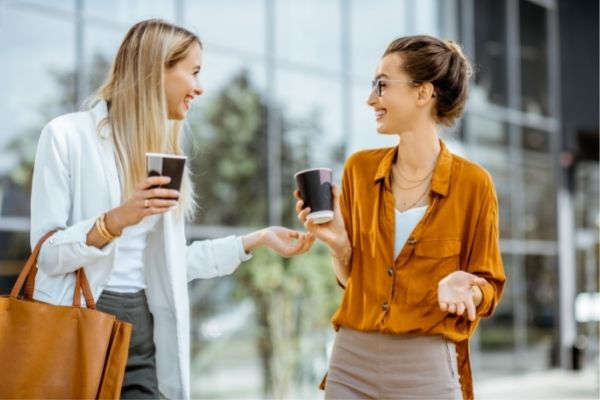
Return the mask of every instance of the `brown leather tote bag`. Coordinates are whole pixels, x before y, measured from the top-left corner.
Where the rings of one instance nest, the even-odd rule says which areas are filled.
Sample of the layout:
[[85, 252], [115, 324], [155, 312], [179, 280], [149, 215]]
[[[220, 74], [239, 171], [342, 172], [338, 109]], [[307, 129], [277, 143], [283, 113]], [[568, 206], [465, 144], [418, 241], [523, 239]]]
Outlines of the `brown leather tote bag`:
[[[43, 242], [55, 232], [50, 232], [39, 241], [20, 274], [9, 296], [0, 296], [0, 398], [60, 398], [64, 399], [119, 398], [126, 364], [131, 333], [131, 324], [117, 320], [115, 316], [96, 310], [92, 292], [83, 269], [76, 270], [76, 281], [72, 306], [59, 306], [32, 300], [37, 268], [37, 258]], [[82, 294], [88, 308], [80, 306]], [[26, 280], [24, 296], [18, 296]]]

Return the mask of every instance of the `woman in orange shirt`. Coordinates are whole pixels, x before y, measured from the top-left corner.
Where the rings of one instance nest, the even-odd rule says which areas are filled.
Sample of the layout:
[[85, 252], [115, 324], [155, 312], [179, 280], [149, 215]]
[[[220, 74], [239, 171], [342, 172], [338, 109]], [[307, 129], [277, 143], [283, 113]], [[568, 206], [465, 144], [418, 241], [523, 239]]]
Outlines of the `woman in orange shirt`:
[[473, 399], [472, 381], [468, 351], [468, 339], [473, 333], [480, 318], [490, 316], [499, 301], [505, 280], [499, 247], [497, 198], [491, 176], [480, 166], [451, 153], [437, 135], [439, 125], [451, 126], [461, 115], [466, 101], [471, 67], [457, 44], [428, 36], [413, 36], [396, 39], [389, 45], [379, 63], [367, 103], [374, 109], [378, 133], [398, 136], [399, 142], [395, 147], [361, 151], [350, 156], [345, 165], [341, 191], [334, 186], [334, 220], [317, 226], [306, 219], [308, 212], [296, 192], [298, 217], [305, 225], [306, 229], [327, 244], [333, 256], [334, 271], [340, 284], [345, 290], [342, 302], [332, 320], [337, 332], [328, 373], [322, 384], [326, 398], [376, 398]]

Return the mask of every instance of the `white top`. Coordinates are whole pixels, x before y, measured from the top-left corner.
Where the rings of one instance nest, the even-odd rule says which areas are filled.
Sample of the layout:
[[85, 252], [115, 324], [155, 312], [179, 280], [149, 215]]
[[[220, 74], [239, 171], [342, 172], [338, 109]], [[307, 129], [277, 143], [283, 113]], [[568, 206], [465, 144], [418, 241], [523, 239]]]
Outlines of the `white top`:
[[146, 288], [146, 281], [144, 271], [144, 251], [147, 244], [147, 238], [149, 233], [154, 230], [159, 219], [159, 215], [151, 215], [146, 217], [136, 225], [127, 227], [123, 231], [119, 239], [119, 249], [115, 256], [114, 267], [112, 271], [108, 282], [106, 286], [106, 290], [124, 293], [132, 293], [137, 292]]
[[[86, 244], [87, 234], [100, 214], [121, 204], [121, 191], [109, 123], [98, 132], [99, 123], [107, 116], [106, 102], [101, 101], [90, 110], [61, 116], [48, 123], [40, 135], [34, 167], [31, 201], [31, 223], [30, 240], [33, 247], [48, 230], [59, 229], [44, 245], [39, 254], [34, 296], [38, 300], [54, 304], [71, 305], [75, 281], [73, 272], [83, 265], [96, 302], [106, 286], [121, 249], [121, 242], [118, 238], [100, 249]], [[241, 238], [234, 236], [216, 239], [195, 241], [186, 246], [185, 221], [172, 210], [160, 215], [155, 229], [148, 233], [144, 251], [147, 303], [154, 319], [154, 342], [156, 346], [156, 364], [159, 390], [166, 399], [186, 399], [190, 398], [190, 326], [188, 282], [199, 277], [204, 279], [231, 274], [241, 262], [250, 258], [244, 251]]]
[[395, 235], [394, 258], [397, 258], [401, 251], [406, 241], [416, 226], [423, 216], [428, 206], [423, 206], [414, 208], [401, 212], [395, 209]]

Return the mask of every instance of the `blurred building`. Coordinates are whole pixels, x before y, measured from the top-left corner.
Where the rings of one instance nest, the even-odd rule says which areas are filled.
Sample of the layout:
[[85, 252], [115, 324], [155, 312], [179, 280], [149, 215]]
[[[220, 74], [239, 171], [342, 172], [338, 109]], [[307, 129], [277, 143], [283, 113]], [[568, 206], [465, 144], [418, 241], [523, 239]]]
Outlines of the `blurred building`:
[[[203, 78], [207, 95], [221, 87], [236, 72], [245, 68], [254, 84], [263, 90], [270, 105], [293, 115], [317, 114], [324, 133], [315, 152], [320, 163], [334, 164], [327, 149], [341, 148], [346, 155], [358, 149], [395, 143], [375, 133], [372, 114], [365, 103], [376, 62], [389, 42], [397, 36], [424, 33], [459, 41], [476, 68], [466, 114], [459, 126], [443, 135], [452, 148], [487, 168], [493, 176], [500, 202], [501, 246], [509, 281], [503, 301], [493, 318], [483, 322], [473, 343], [475, 370], [480, 376], [543, 369], [559, 363], [567, 369], [577, 365], [581, 348], [589, 358], [598, 356], [598, 321], [575, 321], [575, 297], [582, 292], [598, 293], [599, 282], [598, 91], [598, 0], [390, 0], [371, 2], [352, 0], [223, 0], [218, 2], [183, 0], [72, 0], [0, 0], [0, 76], [3, 99], [0, 109], [0, 146], [4, 160], [0, 162], [1, 219], [0, 276], [15, 276], [15, 262], [24, 252], [11, 250], [7, 243], [27, 243], [28, 209], [23, 202], [29, 195], [20, 166], [30, 166], [34, 147], [18, 139], [35, 133], [61, 109], [75, 109], [97, 84], [90, 74], [111, 60], [127, 28], [143, 18], [160, 17], [185, 25], [200, 34], [206, 50]], [[276, 189], [279, 176], [273, 173], [270, 194], [274, 208], [270, 221], [276, 222], [281, 197]], [[196, 237], [210, 235], [198, 225], [189, 231]], [[275, 130], [271, 131], [271, 151], [277, 154]], [[278, 159], [272, 157], [274, 172]]]

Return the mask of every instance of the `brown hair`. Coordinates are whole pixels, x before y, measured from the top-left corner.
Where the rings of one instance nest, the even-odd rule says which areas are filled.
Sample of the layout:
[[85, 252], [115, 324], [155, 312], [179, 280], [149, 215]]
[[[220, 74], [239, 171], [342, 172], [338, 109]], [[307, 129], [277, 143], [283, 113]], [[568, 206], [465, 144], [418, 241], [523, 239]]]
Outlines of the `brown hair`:
[[462, 115], [468, 94], [468, 82], [472, 72], [471, 66], [458, 44], [450, 40], [444, 41], [431, 36], [423, 35], [400, 37], [390, 43], [382, 56], [397, 53], [402, 56], [402, 67], [416, 85], [429, 81], [433, 84], [436, 98], [435, 111], [435, 117], [438, 123], [449, 127]]

